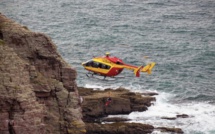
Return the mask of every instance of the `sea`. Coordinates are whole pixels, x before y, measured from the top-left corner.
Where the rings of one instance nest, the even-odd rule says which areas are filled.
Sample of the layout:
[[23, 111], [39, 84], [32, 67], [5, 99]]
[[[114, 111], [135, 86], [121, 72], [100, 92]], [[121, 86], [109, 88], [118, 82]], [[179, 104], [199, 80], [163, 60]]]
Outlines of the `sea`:
[[[181, 128], [185, 134], [215, 134], [215, 0], [106, 0], [22, 0], [0, 0], [0, 12], [15, 21], [35, 32], [39, 32], [44, 33], [49, 36], [56, 45], [58, 51], [66, 62], [68, 62], [78, 72], [77, 81], [78, 86], [87, 87], [102, 90], [109, 88], [115, 89], [121, 87], [128, 89], [134, 92], [155, 92], [160, 94], [156, 96], [156, 101], [146, 112], [134, 112], [128, 115], [116, 115], [122, 117], [131, 119], [131, 122], [145, 123], [150, 124], [156, 127], [174, 127]], [[82, 63], [96, 56], [103, 56], [107, 51], [113, 56], [119, 57], [126, 63], [138, 66], [143, 65], [149, 62], [157, 62], [153, 70], [151, 75], [142, 72], [139, 78], [135, 77], [133, 72], [129, 70], [125, 70], [119, 75], [123, 78], [117, 78], [113, 80], [105, 80], [90, 78], [86, 76], [87, 71], [82, 67]], [[162, 117], [175, 117], [181, 114], [187, 114], [189, 118], [178, 118], [174, 120], [167, 120]], [[158, 131], [153, 131], [154, 134], [161, 133]]]

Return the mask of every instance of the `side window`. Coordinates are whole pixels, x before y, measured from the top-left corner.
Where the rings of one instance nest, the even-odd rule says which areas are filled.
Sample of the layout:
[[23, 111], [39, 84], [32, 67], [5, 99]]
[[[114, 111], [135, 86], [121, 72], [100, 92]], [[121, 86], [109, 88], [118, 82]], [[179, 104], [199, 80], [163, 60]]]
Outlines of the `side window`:
[[99, 64], [98, 62], [92, 62], [92, 67], [98, 68]]
[[84, 65], [89, 66], [91, 65], [90, 62], [88, 62]]
[[105, 65], [106, 69], [110, 69], [110, 66], [106, 65], [106, 67]]
[[107, 65], [101, 64], [101, 68], [103, 69], [107, 69], [106, 68], [105, 66]]
[[90, 66], [96, 68], [106, 69], [110, 69], [110, 66], [108, 65], [103, 64], [98, 62], [92, 61], [88, 61], [90, 62], [85, 63], [85, 66], [90, 67]]
[[104, 64], [99, 63], [98, 66], [98, 68], [102, 68], [102, 65]]
[[101, 66], [102, 69], [110, 69], [110, 66], [103, 64]]
[[85, 66], [92, 66], [93, 61], [87, 61], [89, 62], [85, 63]]

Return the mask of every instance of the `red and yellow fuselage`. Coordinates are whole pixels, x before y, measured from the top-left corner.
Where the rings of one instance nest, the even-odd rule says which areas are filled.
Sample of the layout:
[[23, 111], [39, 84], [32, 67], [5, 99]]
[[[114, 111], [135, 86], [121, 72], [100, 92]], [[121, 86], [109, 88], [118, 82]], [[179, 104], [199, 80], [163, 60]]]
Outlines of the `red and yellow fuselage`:
[[126, 64], [120, 59], [116, 57], [103, 56], [105, 57], [96, 57], [91, 60], [88, 61], [83, 63], [82, 64], [85, 69], [96, 74], [104, 76], [113, 77], [120, 74], [123, 70], [125, 68], [131, 70], [133, 70], [135, 74], [135, 76], [139, 77], [139, 72], [148, 72], [150, 74], [152, 69], [155, 65], [155, 63], [154, 62], [147, 65], [145, 67], [141, 66], [139, 67], [131, 65]]

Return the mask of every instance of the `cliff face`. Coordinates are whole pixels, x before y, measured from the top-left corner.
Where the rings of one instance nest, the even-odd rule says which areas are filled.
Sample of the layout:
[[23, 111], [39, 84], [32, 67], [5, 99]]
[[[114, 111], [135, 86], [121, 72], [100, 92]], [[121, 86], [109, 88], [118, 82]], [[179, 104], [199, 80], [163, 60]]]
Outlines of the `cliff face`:
[[57, 52], [56, 47], [53, 43], [50, 38], [43, 34], [33, 32], [5, 17], [4, 15], [0, 14], [0, 133], [3, 134], [35, 134], [45, 134], [49, 133], [56, 134], [64, 134], [68, 133], [77, 134], [85, 133], [85, 126], [82, 120], [82, 116], [77, 86], [75, 80], [77, 75], [75, 70], [70, 67], [61, 57]]

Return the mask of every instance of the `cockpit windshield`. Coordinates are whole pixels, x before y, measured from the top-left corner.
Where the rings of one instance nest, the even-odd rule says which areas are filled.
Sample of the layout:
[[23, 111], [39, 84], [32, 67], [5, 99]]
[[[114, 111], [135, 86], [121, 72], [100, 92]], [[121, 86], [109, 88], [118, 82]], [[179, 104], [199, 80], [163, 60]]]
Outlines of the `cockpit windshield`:
[[110, 66], [103, 63], [96, 62], [92, 60], [85, 62], [83, 65], [87, 67], [91, 67], [105, 69], [110, 69]]

